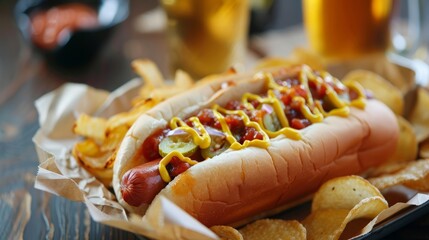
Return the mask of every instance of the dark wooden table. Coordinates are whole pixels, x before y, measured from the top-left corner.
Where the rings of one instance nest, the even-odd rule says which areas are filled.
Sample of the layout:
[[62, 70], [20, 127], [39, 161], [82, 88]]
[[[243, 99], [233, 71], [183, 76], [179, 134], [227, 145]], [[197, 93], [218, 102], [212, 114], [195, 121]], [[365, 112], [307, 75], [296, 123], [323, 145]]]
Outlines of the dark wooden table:
[[[35, 189], [33, 185], [37, 171], [38, 162], [32, 139], [39, 126], [37, 113], [33, 102], [44, 94], [55, 89], [65, 83], [74, 82], [84, 83], [100, 89], [113, 90], [137, 75], [130, 68], [130, 62], [136, 58], [148, 58], [153, 60], [165, 75], [168, 71], [167, 66], [168, 57], [165, 48], [165, 38], [163, 33], [152, 33], [144, 34], [136, 31], [134, 21], [140, 14], [155, 7], [159, 2], [152, 0], [131, 0], [130, 16], [117, 30], [105, 46], [100, 54], [84, 69], [77, 71], [65, 71], [53, 68], [23, 40], [15, 23], [12, 11], [16, 1], [4, 0], [0, 2], [0, 239], [84, 239], [144, 239], [140, 236], [97, 223], [92, 220], [84, 204], [73, 202]], [[413, 222], [389, 235], [385, 239], [428, 239], [429, 214]]]

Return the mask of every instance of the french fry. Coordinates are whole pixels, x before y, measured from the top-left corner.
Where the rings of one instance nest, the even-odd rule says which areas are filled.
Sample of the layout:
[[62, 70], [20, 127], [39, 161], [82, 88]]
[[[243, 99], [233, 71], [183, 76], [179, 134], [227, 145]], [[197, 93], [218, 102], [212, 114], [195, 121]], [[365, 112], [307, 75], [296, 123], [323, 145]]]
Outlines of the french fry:
[[133, 61], [132, 61], [131, 65], [132, 65], [133, 70], [143, 79], [146, 85], [155, 88], [163, 86], [165, 83], [164, 79], [161, 73], [156, 65], [152, 61], [143, 59], [138, 59]]
[[187, 88], [189, 88], [193, 86], [194, 84], [194, 82], [190, 75], [184, 71], [180, 70], [177, 70], [175, 76], [175, 78], [174, 83], [176, 87]]
[[135, 106], [128, 112], [125, 112], [117, 114], [111, 117], [107, 120], [107, 129], [105, 130], [110, 130], [120, 126], [123, 125], [128, 126], [128, 128], [136, 121], [139, 116], [147, 111], [159, 103], [159, 101], [155, 101], [154, 99], [145, 99]]
[[132, 68], [142, 79], [146, 83], [141, 88], [138, 95], [133, 99], [132, 108], [128, 111], [119, 113], [107, 119], [89, 116], [86, 114], [81, 114], [76, 121], [73, 130], [74, 134], [84, 137], [84, 140], [76, 143], [73, 149], [72, 153], [76, 160], [87, 170], [106, 185], [111, 185], [112, 169], [117, 150], [128, 130], [140, 115], [144, 113], [164, 100], [186, 90], [193, 87], [195, 83], [191, 77], [185, 71], [177, 70], [174, 81], [166, 81], [157, 67], [152, 61], [141, 59], [137, 59], [132, 62]]

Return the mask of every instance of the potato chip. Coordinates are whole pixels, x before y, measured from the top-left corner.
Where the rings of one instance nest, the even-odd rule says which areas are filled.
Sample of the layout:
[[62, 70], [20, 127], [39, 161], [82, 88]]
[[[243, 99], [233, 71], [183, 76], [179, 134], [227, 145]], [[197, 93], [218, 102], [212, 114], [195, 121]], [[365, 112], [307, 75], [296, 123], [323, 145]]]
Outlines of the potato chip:
[[267, 219], [259, 220], [244, 227], [240, 231], [245, 239], [339, 239], [349, 223], [357, 219], [372, 219], [384, 210], [388, 208], [388, 204], [378, 189], [371, 185], [368, 181], [361, 177], [357, 176], [346, 176], [329, 180], [320, 187], [314, 197], [312, 207], [312, 212], [302, 223], [302, 225], [295, 221], [290, 221]]
[[285, 67], [294, 65], [296, 63], [290, 59], [273, 57], [268, 57], [259, 61], [254, 68], [254, 69], [258, 70], [270, 68], [275, 67], [281, 67], [285, 66]]
[[361, 177], [357, 176], [346, 176], [332, 179], [324, 183], [319, 189], [316, 193], [313, 199], [312, 206], [312, 211], [327, 209], [351, 209], [357, 204], [361, 201], [366, 198], [378, 196], [379, 197], [383, 197], [379, 190], [372, 185], [365, 179]]
[[257, 63], [254, 67], [254, 69], [258, 70], [276, 67], [286, 67], [294, 65], [304, 64], [308, 65], [312, 68], [318, 70], [325, 70], [325, 63], [322, 57], [313, 52], [303, 48], [295, 48], [289, 58], [273, 57], [268, 57], [264, 58]]
[[92, 157], [95, 157], [100, 155], [100, 149], [98, 145], [94, 140], [90, 139], [85, 139], [87, 140], [84, 140], [75, 144], [73, 150], [74, 151], [78, 152], [80, 156], [80, 154]]
[[407, 93], [415, 87], [415, 83], [416, 73], [415, 69], [405, 66], [402, 59], [395, 59], [398, 57], [390, 55], [387, 59], [384, 53], [380, 53], [378, 58], [374, 58], [372, 62], [368, 63], [372, 66], [369, 69], [380, 75], [386, 79], [399, 89], [403, 94]]
[[429, 189], [428, 184], [429, 186], [429, 159], [424, 160], [420, 160], [408, 163], [408, 165], [402, 170], [392, 174], [383, 175], [375, 178], [370, 178], [369, 181], [380, 190], [394, 186], [402, 184], [413, 189], [424, 191], [428, 191]]
[[211, 230], [223, 240], [243, 240], [243, 237], [240, 232], [236, 229], [232, 227], [228, 226], [224, 226], [218, 225], [220, 226], [214, 226], [210, 227]]
[[423, 88], [419, 88], [417, 92], [417, 101], [415, 106], [411, 114], [409, 119], [413, 126], [417, 136], [417, 140], [419, 143], [428, 138], [429, 136], [429, 112], [427, 108], [428, 108], [429, 104], [429, 93]]
[[[110, 152], [103, 152], [99, 150], [98, 145], [96, 145], [98, 149], [97, 153], [94, 151], [95, 149], [94, 145], [91, 139], [89, 139], [85, 140], [85, 141], [77, 143], [73, 149], [74, 156], [76, 156], [78, 160], [79, 160], [86, 166], [90, 168], [96, 169], [98, 168], [102, 169], [105, 168], [108, 159], [111, 154]], [[93, 154], [96, 153], [95, 155]]]
[[91, 117], [83, 113], [79, 116], [74, 125], [73, 130], [74, 133], [85, 137], [92, 138], [96, 140], [103, 141], [105, 138], [105, 131], [107, 127], [107, 124], [106, 119], [101, 118]]
[[316, 53], [306, 49], [302, 48], [295, 48], [292, 53], [291, 56], [291, 60], [295, 62], [297, 64], [304, 64], [309, 65], [312, 69], [319, 70], [324, 70], [326, 69], [325, 62], [321, 56], [320, 56]]
[[368, 172], [367, 178], [376, 177], [387, 174], [392, 174], [398, 172], [403, 169], [407, 167], [408, 163], [409, 162], [390, 162], [392, 163], [387, 163], [375, 168]]
[[382, 195], [381, 197], [378, 196], [374, 196], [376, 197], [372, 197], [366, 198], [364, 199], [360, 202], [352, 209], [351, 210], [348, 215], [348, 222], [349, 222], [354, 219], [363, 218], [373, 219], [374, 218], [384, 210], [388, 208], [389, 207], [387, 202]]
[[124, 137], [129, 127], [124, 125], [121, 125], [113, 129], [106, 131], [106, 136], [103, 142], [100, 144], [89, 138], [75, 144], [73, 151], [74, 156], [79, 160], [83, 162], [83, 164], [91, 168], [106, 168], [106, 163], [115, 150], [118, 148], [120, 143]]
[[307, 217], [302, 223], [306, 229], [307, 233], [307, 240], [318, 239], [335, 239], [335, 236], [339, 236], [346, 226], [342, 226], [344, 221], [350, 211], [346, 209], [325, 209], [323, 210], [319, 210], [314, 212]]
[[82, 141], [75, 144], [72, 152], [74, 157], [92, 174], [106, 185], [110, 185], [110, 182], [112, 178], [112, 169], [117, 149], [122, 141], [128, 130], [130, 126], [124, 125], [119, 125], [112, 129], [107, 129], [105, 134], [106, 134], [105, 140], [101, 142], [95, 142], [92, 138], [88, 138]]
[[355, 70], [350, 72], [343, 78], [343, 82], [348, 83], [346, 82], [355, 81], [361, 84], [365, 89], [369, 89], [374, 94], [375, 98], [381, 101], [387, 105], [392, 111], [398, 115], [402, 115], [404, 108], [404, 103], [403, 96], [400, 90], [388, 81], [379, 75], [367, 70]]
[[426, 139], [426, 140], [421, 143], [420, 142], [419, 149], [419, 157], [422, 159], [429, 159], [429, 139]]
[[297, 221], [293, 220], [287, 221], [279, 219], [262, 219], [254, 222], [243, 227], [240, 231], [244, 239], [249, 240], [261, 240], [282, 239], [286, 240], [291, 239], [297, 240], [302, 239], [306, 239], [306, 230], [302, 224]]
[[388, 81], [394, 86], [404, 95], [406, 94], [416, 86], [414, 81], [416, 72], [408, 67], [402, 66], [403, 64], [396, 61], [398, 60], [392, 61], [392, 56], [386, 57], [385, 53], [377, 53], [375, 54], [371, 54], [359, 57], [359, 58], [336, 60], [329, 60], [329, 64], [327, 64], [327, 70], [333, 75], [337, 77], [342, 78], [350, 72], [357, 69], [364, 69], [375, 73], [379, 75]]
[[125, 136], [129, 128], [129, 126], [125, 125], [121, 125], [109, 130], [106, 133], [107, 136], [100, 147], [100, 150], [104, 152], [107, 151], [113, 151], [117, 149]]
[[334, 208], [326, 209], [320, 209], [312, 212], [303, 222], [303, 224], [307, 230], [307, 239], [339, 239], [348, 223], [356, 219], [363, 218], [372, 219], [384, 210], [388, 208], [388, 205], [386, 201], [383, 197], [376, 196], [374, 197], [364, 198], [351, 209]]
[[387, 163], [392, 162], [406, 162], [415, 160], [417, 155], [418, 149], [418, 145], [415, 132], [411, 124], [407, 120], [402, 117], [397, 115], [398, 124], [400, 129], [400, 134], [398, 140], [397, 146], [395, 150], [393, 155], [387, 160]]
[[75, 144], [72, 150], [73, 155], [80, 164], [84, 166], [86, 170], [108, 187], [111, 183], [113, 171], [112, 171], [114, 156], [111, 151], [106, 151], [102, 152], [98, 144], [91, 139], [86, 139], [86, 140], [79, 142]]
[[429, 174], [426, 174], [426, 176], [416, 181], [409, 181], [404, 183], [405, 186], [412, 189], [422, 192], [426, 192], [429, 191]]

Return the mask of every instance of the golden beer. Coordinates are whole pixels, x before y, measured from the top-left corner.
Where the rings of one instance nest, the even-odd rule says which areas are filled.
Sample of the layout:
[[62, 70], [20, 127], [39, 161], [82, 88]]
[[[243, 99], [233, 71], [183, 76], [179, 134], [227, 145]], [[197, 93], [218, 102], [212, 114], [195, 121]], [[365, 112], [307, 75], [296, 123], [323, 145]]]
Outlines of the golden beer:
[[350, 58], [369, 53], [386, 51], [390, 44], [390, 19], [392, 14], [393, 0], [303, 0], [303, 7], [304, 21], [310, 45], [314, 50], [323, 56], [330, 58]]
[[197, 79], [212, 74], [223, 72], [236, 63], [243, 62], [246, 51], [246, 47], [248, 27], [248, 17], [249, 11], [248, 4], [248, 0], [161, 0], [168, 18], [168, 36], [171, 71], [181, 69], [187, 72]]

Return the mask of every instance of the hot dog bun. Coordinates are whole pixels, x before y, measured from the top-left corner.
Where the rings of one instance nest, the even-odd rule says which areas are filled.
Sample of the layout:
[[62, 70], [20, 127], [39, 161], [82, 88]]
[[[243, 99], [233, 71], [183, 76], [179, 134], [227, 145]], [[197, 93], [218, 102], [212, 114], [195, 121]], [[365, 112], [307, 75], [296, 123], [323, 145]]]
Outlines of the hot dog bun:
[[[236, 223], [245, 219], [291, 203], [311, 194], [324, 182], [335, 177], [360, 173], [387, 160], [395, 148], [399, 131], [394, 114], [383, 104], [376, 100], [368, 100], [365, 109], [352, 108], [348, 117], [327, 116], [322, 122], [301, 129], [302, 140], [292, 140], [281, 135], [271, 139], [269, 148], [248, 147], [240, 150], [230, 150], [193, 166], [170, 182], [156, 197], [155, 202], [162, 194], [207, 226]], [[151, 210], [149, 206], [144, 204], [138, 207], [129, 206], [123, 199], [120, 189], [121, 179], [127, 170], [143, 163], [145, 159], [141, 157], [140, 147], [145, 139], [156, 130], [164, 128], [173, 116], [186, 117], [200, 109], [216, 103], [222, 105], [232, 99], [236, 99], [246, 92], [259, 93], [265, 86], [265, 82], [259, 78], [252, 78], [250, 74], [222, 79], [198, 87], [166, 101], [140, 117], [130, 130], [121, 145], [114, 165], [113, 186], [119, 202], [130, 211], [141, 214]], [[227, 82], [231, 86], [222, 88]]]

